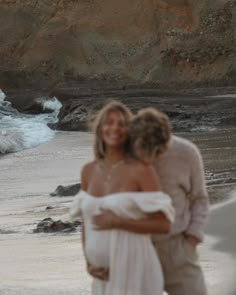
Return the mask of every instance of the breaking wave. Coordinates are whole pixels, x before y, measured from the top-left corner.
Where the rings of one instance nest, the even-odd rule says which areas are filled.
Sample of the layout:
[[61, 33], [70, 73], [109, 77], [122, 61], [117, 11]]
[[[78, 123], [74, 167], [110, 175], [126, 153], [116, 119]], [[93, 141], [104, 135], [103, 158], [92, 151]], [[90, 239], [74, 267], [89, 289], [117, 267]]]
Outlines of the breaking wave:
[[47, 124], [52, 124], [58, 122], [58, 115], [62, 104], [58, 101], [56, 97], [51, 99], [43, 98], [38, 98], [36, 101], [41, 104], [44, 109], [49, 109], [53, 112], [44, 114], [34, 115], [22, 114], [12, 107], [10, 102], [6, 100], [6, 96], [0, 89], [0, 154], [4, 154], [8, 153], [22, 151], [20, 150], [31, 148], [52, 140], [55, 134], [55, 131], [49, 128]]

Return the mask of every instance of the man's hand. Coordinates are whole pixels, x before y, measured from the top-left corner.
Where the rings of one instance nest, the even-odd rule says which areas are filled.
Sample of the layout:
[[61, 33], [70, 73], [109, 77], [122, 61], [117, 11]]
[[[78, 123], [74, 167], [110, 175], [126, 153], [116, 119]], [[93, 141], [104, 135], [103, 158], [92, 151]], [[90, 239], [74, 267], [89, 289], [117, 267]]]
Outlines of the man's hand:
[[108, 280], [109, 278], [109, 269], [93, 267], [91, 264], [87, 263], [87, 270], [89, 274], [93, 277], [97, 279], [104, 280]]
[[200, 242], [198, 238], [192, 235], [188, 234], [184, 234], [184, 236], [188, 243], [195, 248], [196, 248], [196, 247]]
[[110, 230], [118, 227], [119, 224], [121, 219], [120, 218], [119, 216], [118, 216], [110, 210], [106, 209], [101, 209], [101, 213], [97, 215], [96, 214], [93, 218], [94, 229], [99, 230]]

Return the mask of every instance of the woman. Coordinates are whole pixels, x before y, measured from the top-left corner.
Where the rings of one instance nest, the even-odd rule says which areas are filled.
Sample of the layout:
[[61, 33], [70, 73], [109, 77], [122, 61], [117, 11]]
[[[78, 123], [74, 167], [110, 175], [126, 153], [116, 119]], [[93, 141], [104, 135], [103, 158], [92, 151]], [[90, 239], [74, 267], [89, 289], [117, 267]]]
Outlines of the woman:
[[[96, 278], [93, 283], [93, 295], [144, 295], [162, 294], [163, 288], [163, 282], [160, 264], [154, 250], [148, 233], [167, 233], [170, 227], [170, 223], [173, 219], [173, 210], [169, 197], [160, 192], [158, 177], [152, 166], [146, 162], [158, 154], [168, 143], [168, 132], [166, 132], [165, 140], [159, 141], [145, 141], [135, 141], [133, 146], [130, 140], [135, 134], [139, 134], [139, 124], [131, 124], [132, 128], [128, 131], [132, 116], [129, 110], [122, 104], [118, 102], [112, 102], [103, 108], [97, 117], [94, 130], [95, 134], [94, 150], [95, 154], [95, 160], [85, 165], [82, 170], [81, 177], [82, 190], [73, 206], [72, 215], [82, 214], [84, 220], [83, 241], [85, 255], [88, 265], [88, 271]], [[112, 217], [113, 227], [121, 221], [123, 230], [116, 230], [108, 231], [104, 230], [104, 222], [100, 229], [99, 220], [95, 220], [102, 210], [114, 213]], [[170, 130], [164, 124], [155, 126], [154, 130]], [[143, 115], [144, 121], [155, 117], [149, 112]], [[109, 278], [106, 282], [102, 280], [105, 276], [109, 267]], [[138, 227], [134, 229], [136, 220], [140, 220]], [[133, 150], [133, 157], [129, 154]], [[138, 160], [140, 156], [144, 161]]]

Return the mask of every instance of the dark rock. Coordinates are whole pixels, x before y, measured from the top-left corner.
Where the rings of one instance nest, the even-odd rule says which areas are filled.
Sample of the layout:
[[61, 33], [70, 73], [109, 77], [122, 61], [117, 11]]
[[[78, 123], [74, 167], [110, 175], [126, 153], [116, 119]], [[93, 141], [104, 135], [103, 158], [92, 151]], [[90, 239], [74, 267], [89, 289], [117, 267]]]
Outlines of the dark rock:
[[180, 112], [176, 111], [166, 111], [166, 113], [170, 118], [174, 118], [180, 115]]
[[51, 109], [46, 107], [43, 104], [44, 101], [54, 100], [55, 99], [43, 91], [36, 90], [30, 89], [24, 89], [23, 91], [15, 90], [4, 90], [7, 96], [7, 98], [11, 103], [13, 108], [17, 109], [20, 113], [21, 112], [29, 114], [35, 114], [50, 113], [55, 111]]
[[230, 115], [228, 117], [224, 118], [221, 120], [222, 124], [229, 125], [234, 125], [235, 127], [236, 123], [236, 115], [234, 114]]
[[9, 230], [1, 229], [0, 230], [0, 234], [13, 234], [17, 232], [15, 231]]
[[36, 229], [33, 230], [34, 233], [40, 233], [42, 232], [46, 233], [59, 232], [72, 232], [76, 230], [76, 227], [80, 225], [81, 223], [80, 221], [70, 222], [64, 222], [60, 220], [55, 221], [51, 218], [46, 218], [44, 219], [38, 223]]
[[59, 185], [54, 192], [50, 193], [50, 196], [72, 196], [76, 195], [79, 191], [81, 186], [80, 183], [76, 183], [78, 184], [68, 185], [70, 186], [65, 186]]
[[53, 111], [53, 110], [42, 107], [44, 106], [40, 103], [36, 101], [38, 100], [34, 100], [23, 109], [23, 112], [29, 114], [37, 114], [48, 113], [52, 113]]
[[185, 112], [186, 113], [181, 113], [181, 119], [190, 119], [192, 116], [192, 114]]
[[[88, 129], [87, 123], [87, 119], [89, 111], [93, 108], [93, 106], [87, 102], [84, 102], [85, 104], [84, 106], [81, 102], [83, 102], [82, 98], [82, 101], [78, 100], [78, 102], [69, 100], [69, 103], [64, 103], [60, 111], [59, 117], [59, 121], [57, 124], [57, 128], [61, 130], [82, 131], [84, 131]], [[88, 106], [86, 106], [87, 103], [88, 103]]]
[[46, 210], [50, 210], [54, 208], [52, 206], [48, 206], [47, 205]]
[[58, 124], [56, 123], [48, 123], [47, 125], [50, 129], [55, 130], [59, 129], [58, 128]]

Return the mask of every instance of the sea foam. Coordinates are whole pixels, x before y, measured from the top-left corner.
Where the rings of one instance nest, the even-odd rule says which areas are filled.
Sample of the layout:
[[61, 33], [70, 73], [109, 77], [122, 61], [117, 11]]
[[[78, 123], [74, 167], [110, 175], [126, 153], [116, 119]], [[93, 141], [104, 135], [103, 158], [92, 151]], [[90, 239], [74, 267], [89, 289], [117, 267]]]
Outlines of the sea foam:
[[55, 134], [55, 131], [49, 128], [47, 124], [52, 124], [58, 121], [58, 116], [60, 109], [62, 105], [55, 97], [51, 99], [44, 98], [40, 98], [36, 100], [38, 103], [42, 104], [43, 108], [52, 110], [53, 112], [44, 114], [34, 115], [23, 114], [19, 112], [11, 106], [11, 103], [6, 100], [6, 96], [0, 89], [0, 154], [15, 152], [34, 147], [46, 142], [51, 141]]
[[57, 111], [61, 109], [62, 105], [60, 101], [55, 97], [48, 99], [47, 99], [43, 97], [42, 97], [35, 100], [40, 104], [41, 104], [44, 110], [49, 109], [47, 110]]

